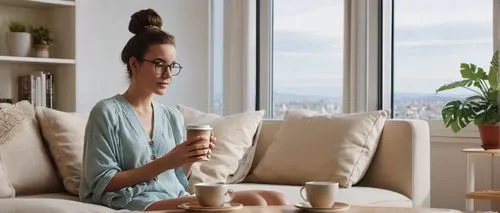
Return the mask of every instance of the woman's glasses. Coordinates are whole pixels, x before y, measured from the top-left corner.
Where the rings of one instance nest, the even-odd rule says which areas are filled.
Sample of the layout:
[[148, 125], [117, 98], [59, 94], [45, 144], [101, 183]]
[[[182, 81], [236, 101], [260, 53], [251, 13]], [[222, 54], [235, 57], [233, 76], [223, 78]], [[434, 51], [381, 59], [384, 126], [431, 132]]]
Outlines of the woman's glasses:
[[172, 76], [178, 76], [183, 67], [178, 63], [176, 62], [171, 63], [173, 64], [168, 64], [164, 61], [159, 60], [155, 61], [148, 60], [144, 59], [141, 60], [148, 62], [149, 62], [155, 65], [155, 71], [158, 76], [163, 76], [168, 70], [171, 77]]

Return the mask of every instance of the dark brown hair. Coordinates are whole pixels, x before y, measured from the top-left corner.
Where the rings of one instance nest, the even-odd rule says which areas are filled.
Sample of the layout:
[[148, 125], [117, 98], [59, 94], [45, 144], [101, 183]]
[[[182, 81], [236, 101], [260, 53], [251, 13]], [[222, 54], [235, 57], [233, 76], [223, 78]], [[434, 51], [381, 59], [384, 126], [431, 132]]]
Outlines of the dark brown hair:
[[132, 15], [128, 28], [131, 33], [135, 34], [127, 43], [122, 51], [121, 58], [122, 62], [127, 65], [127, 69], [129, 78], [132, 76], [129, 60], [131, 57], [135, 57], [137, 60], [141, 61], [148, 50], [149, 46], [159, 44], [170, 44], [175, 46], [175, 40], [174, 36], [162, 30], [161, 28], [163, 24], [162, 19], [153, 9], [145, 9], [137, 12]]

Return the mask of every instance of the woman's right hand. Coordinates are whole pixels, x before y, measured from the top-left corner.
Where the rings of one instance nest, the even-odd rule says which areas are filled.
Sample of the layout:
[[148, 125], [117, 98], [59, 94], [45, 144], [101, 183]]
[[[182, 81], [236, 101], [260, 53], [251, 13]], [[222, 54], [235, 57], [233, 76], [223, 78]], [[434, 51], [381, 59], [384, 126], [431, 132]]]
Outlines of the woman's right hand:
[[206, 161], [207, 159], [206, 155], [210, 152], [209, 143], [209, 138], [204, 136], [199, 136], [192, 139], [184, 141], [184, 142], [176, 146], [169, 152], [161, 158], [165, 163], [164, 165], [169, 165], [169, 167], [174, 168], [180, 167], [186, 164], [191, 163], [202, 161]]

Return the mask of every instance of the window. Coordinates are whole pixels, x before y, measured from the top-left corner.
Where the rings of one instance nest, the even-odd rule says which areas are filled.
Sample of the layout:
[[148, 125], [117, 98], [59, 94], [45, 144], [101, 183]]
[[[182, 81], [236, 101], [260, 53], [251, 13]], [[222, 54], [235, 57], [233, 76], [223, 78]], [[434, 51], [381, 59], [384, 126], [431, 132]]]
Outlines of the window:
[[272, 60], [268, 61], [269, 72], [267, 90], [261, 90], [261, 95], [268, 96], [266, 109], [272, 113], [267, 117], [282, 118], [286, 110], [293, 109], [304, 109], [332, 113], [338, 113], [342, 111], [343, 59], [343, 12], [344, 0], [317, 0], [313, 1], [295, 0], [274, 0], [272, 1], [260, 1], [268, 6], [268, 14], [272, 14], [270, 18], [269, 35], [271, 35], [269, 46], [270, 51], [269, 55]]
[[472, 3], [468, 0], [405, 0], [403, 1], [393, 1], [394, 16], [393, 67], [393, 112], [395, 118], [412, 118], [430, 120], [441, 120], [441, 109], [447, 101], [471, 95], [469, 91], [465, 90], [454, 92], [446, 92], [435, 94], [435, 90], [443, 84], [460, 79], [460, 62], [473, 63], [479, 66], [488, 68], [493, 50], [493, 0], [477, 0]]
[[223, 114], [223, 58], [224, 51], [223, 36], [223, 24], [224, 11], [223, 13], [224, 6], [222, 0], [212, 0], [211, 5], [211, 21], [212, 27], [211, 31], [212, 37], [211, 44], [213, 52], [212, 51], [211, 58], [212, 81], [211, 96], [211, 112], [219, 115]]

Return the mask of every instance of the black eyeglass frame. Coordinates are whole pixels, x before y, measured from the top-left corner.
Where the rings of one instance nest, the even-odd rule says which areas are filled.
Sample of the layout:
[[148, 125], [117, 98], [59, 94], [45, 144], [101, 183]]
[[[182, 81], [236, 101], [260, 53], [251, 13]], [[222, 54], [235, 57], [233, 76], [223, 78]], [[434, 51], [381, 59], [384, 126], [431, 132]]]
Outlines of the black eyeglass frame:
[[[159, 68], [161, 69], [161, 73], [157, 73], [159, 72], [156, 70], [155, 70], [157, 75], [162, 76], [164, 76], [167, 71], [170, 71], [170, 76], [178, 76], [183, 68], [178, 62], [174, 62], [170, 64], [167, 64], [165, 61], [161, 60], [156, 60], [158, 61], [153, 60], [141, 59], [143, 61], [149, 62], [155, 65], [155, 69], [159, 69]], [[178, 72], [174, 73], [172, 72], [173, 68], [178, 68], [179, 69]], [[166, 64], [164, 65], [161, 64]], [[177, 67], [176, 66], [177, 64]]]

